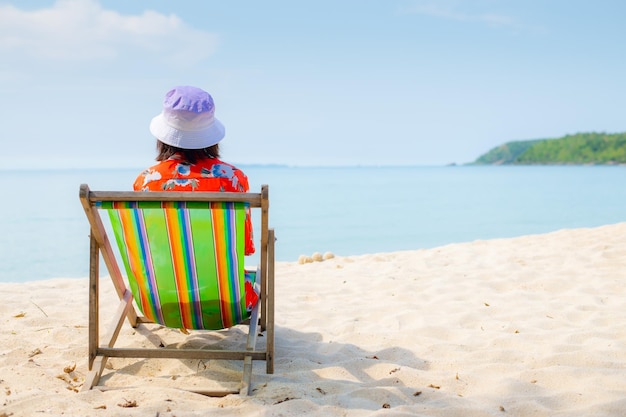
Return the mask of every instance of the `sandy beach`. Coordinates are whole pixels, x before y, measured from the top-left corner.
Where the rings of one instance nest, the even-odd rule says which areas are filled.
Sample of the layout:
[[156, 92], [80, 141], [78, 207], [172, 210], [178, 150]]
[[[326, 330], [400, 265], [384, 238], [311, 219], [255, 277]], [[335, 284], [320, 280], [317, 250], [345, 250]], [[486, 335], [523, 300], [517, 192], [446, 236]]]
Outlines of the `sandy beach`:
[[[279, 262], [276, 267], [276, 359], [274, 375], [265, 375], [265, 362], [254, 362], [253, 395], [211, 398], [177, 389], [187, 387], [212, 387], [237, 386], [240, 363], [224, 361], [132, 360], [113, 359], [101, 383], [117, 390], [80, 392], [87, 369], [87, 279], [57, 279], [37, 282], [0, 284], [2, 346], [0, 350], [0, 416], [235, 416], [534, 416], [626, 416], [626, 222], [595, 228], [556, 231], [548, 234], [449, 245], [432, 249], [354, 256], [337, 255], [333, 259], [306, 264]], [[156, 336], [167, 346], [190, 340], [208, 341], [228, 335], [237, 343], [245, 339], [244, 331], [238, 327], [212, 335], [194, 332], [188, 337], [176, 330], [150, 326]], [[118, 340], [121, 345], [145, 346], [147, 327], [135, 329], [125, 325]], [[102, 281], [104, 316], [113, 311], [116, 298], [107, 276]]]

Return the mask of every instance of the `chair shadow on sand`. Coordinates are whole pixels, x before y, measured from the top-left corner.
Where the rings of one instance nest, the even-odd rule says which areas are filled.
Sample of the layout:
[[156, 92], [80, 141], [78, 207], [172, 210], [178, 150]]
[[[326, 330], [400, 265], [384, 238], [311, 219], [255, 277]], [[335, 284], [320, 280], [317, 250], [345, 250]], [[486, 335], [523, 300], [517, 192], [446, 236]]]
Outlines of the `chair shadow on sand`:
[[[246, 400], [269, 405], [273, 409], [289, 407], [308, 409], [312, 407], [333, 407], [374, 411], [383, 408], [414, 408], [427, 400], [432, 407], [434, 401], [443, 409], [449, 404], [463, 400], [459, 396], [441, 391], [437, 385], [428, 382], [429, 364], [404, 347], [392, 347], [369, 351], [354, 344], [324, 340], [320, 333], [312, 333], [276, 326], [276, 341], [275, 372], [272, 376], [265, 373], [263, 363], [254, 363], [251, 396]], [[228, 389], [238, 385], [242, 366], [241, 361], [215, 360], [180, 360], [128, 359], [110, 358], [115, 372], [105, 371], [102, 380], [105, 385], [128, 389], [147, 384], [156, 388], [186, 389]], [[184, 335], [180, 331], [156, 325], [149, 325], [125, 330], [130, 334], [123, 339], [153, 347], [172, 348], [201, 348], [226, 349], [246, 343], [246, 329], [239, 326], [226, 330], [212, 332], [192, 331], [190, 335]], [[264, 338], [260, 337], [258, 344], [263, 348]]]
[[361, 409], [374, 410], [402, 405], [416, 404], [426, 388], [413, 385], [409, 382], [416, 374], [423, 373], [428, 369], [428, 364], [416, 357], [413, 352], [400, 347], [384, 348], [380, 350], [370, 351], [354, 344], [325, 340], [321, 334], [301, 332], [297, 330], [277, 327], [276, 374], [265, 379], [269, 382], [256, 386], [261, 396], [266, 388], [274, 399], [273, 404], [280, 405], [290, 401], [300, 401], [305, 409], [308, 402], [321, 406], [334, 406], [349, 409]]

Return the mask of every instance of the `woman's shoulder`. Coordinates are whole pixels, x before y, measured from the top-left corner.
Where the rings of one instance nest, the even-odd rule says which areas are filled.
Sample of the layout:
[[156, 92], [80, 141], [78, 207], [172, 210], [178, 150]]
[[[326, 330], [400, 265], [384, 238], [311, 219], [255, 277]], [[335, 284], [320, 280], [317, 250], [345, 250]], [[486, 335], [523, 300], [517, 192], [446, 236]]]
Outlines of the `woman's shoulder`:
[[193, 166], [192, 170], [205, 172], [209, 171], [216, 174], [222, 173], [226, 174], [231, 173], [234, 175], [241, 175], [245, 176], [242, 170], [236, 166], [230, 163], [224, 161], [217, 158], [212, 158], [200, 161]]
[[215, 158], [211, 159], [202, 161], [193, 168], [200, 169], [200, 176], [203, 178], [217, 180], [227, 185], [228, 191], [248, 191], [248, 178], [242, 171], [234, 165]]

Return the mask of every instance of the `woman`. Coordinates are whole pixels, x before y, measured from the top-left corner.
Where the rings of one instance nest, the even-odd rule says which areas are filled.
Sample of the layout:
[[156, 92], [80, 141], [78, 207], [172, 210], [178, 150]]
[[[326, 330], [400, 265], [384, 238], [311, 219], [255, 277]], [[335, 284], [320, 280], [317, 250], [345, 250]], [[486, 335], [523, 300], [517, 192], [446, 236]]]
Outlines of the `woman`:
[[[151, 120], [150, 130], [157, 140], [157, 164], [143, 171], [135, 180], [133, 188], [138, 191], [210, 191], [245, 192], [249, 190], [248, 178], [243, 172], [234, 166], [220, 160], [219, 143], [225, 136], [225, 129], [222, 123], [214, 117], [215, 108], [214, 101], [210, 94], [196, 87], [188, 86], [178, 86], [169, 91], [165, 96], [162, 112]], [[253, 240], [250, 212], [246, 220], [246, 236], [245, 255], [251, 255], [255, 250]]]

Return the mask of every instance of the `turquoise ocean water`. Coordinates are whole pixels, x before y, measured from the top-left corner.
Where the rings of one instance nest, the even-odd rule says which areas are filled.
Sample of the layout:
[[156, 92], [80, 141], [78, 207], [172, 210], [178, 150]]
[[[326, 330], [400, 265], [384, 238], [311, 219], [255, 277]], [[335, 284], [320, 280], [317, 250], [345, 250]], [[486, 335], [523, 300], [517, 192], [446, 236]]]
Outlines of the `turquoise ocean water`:
[[[296, 261], [299, 255], [330, 251], [338, 255], [353, 255], [428, 248], [459, 242], [543, 233], [566, 228], [592, 227], [626, 221], [626, 166], [541, 166], [531, 167], [501, 166], [309, 168], [241, 166], [249, 177], [253, 191], [265, 183], [270, 185], [270, 223], [276, 230], [277, 240], [276, 255], [278, 261]], [[6, 170], [0, 172], [4, 190], [0, 213], [0, 282], [19, 282], [61, 277], [86, 277], [88, 273], [88, 225], [78, 199], [78, 191], [80, 183], [88, 183], [92, 190], [128, 190], [139, 170], [84, 170], [19, 172]]]

